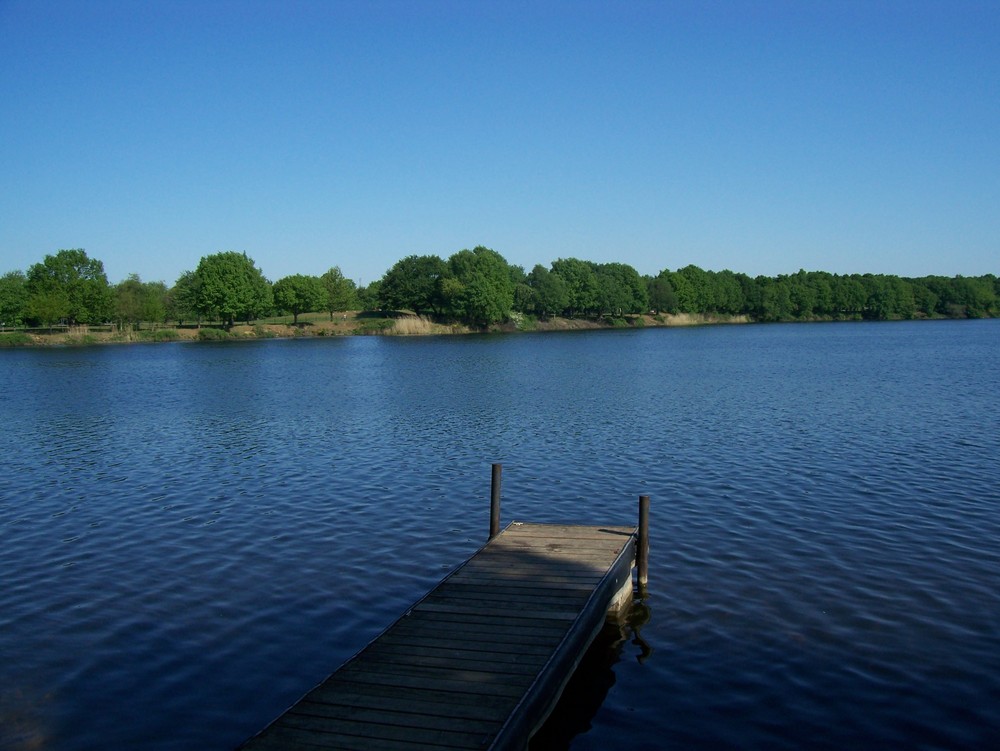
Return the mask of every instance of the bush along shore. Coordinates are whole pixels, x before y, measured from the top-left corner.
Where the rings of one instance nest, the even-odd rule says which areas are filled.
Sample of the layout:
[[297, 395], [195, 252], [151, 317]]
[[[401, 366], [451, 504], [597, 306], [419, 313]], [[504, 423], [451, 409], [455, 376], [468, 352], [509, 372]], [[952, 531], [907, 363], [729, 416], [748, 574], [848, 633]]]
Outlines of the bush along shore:
[[192, 324], [138, 328], [130, 327], [120, 328], [113, 325], [60, 327], [0, 332], [0, 347], [43, 346], [71, 346], [163, 342], [230, 342], [265, 339], [371, 335], [398, 336], [459, 335], [468, 334], [567, 331], [750, 323], [746, 316], [674, 314], [656, 314], [593, 318], [538, 317], [515, 314], [506, 323], [480, 327], [439, 321], [427, 316], [403, 312], [384, 314], [347, 312], [339, 314], [332, 321], [324, 314], [300, 314], [298, 323], [277, 319], [225, 327], [222, 323]]

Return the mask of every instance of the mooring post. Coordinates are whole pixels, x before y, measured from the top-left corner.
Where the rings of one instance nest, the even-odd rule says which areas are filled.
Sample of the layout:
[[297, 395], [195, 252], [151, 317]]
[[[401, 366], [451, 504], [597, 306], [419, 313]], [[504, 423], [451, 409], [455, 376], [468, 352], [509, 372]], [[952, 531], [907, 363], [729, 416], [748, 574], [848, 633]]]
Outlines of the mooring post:
[[648, 581], [649, 533], [649, 520], [650, 498], [644, 495], [639, 497], [639, 510], [638, 533], [636, 556], [637, 580], [640, 596], [644, 596], [645, 589]]
[[500, 510], [502, 465], [495, 462], [492, 466], [491, 495], [490, 518], [490, 528], [489, 539], [493, 539], [500, 531]]

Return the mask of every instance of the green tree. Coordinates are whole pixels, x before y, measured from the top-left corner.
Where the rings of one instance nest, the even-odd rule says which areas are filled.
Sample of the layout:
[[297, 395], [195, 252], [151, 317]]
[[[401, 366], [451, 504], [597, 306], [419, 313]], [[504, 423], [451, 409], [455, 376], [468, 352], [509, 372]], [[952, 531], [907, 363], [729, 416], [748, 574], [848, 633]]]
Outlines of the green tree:
[[482, 245], [473, 249], [459, 251], [449, 258], [448, 264], [451, 275], [462, 287], [446, 291], [451, 299], [452, 312], [466, 322], [474, 326], [485, 326], [506, 320], [512, 311], [515, 285], [509, 264], [499, 253]]
[[688, 275], [683, 274], [679, 271], [665, 272], [667, 280], [673, 289], [676, 301], [676, 312], [691, 314], [701, 312], [698, 307], [697, 292]]
[[186, 320], [195, 319], [200, 325], [201, 315], [198, 307], [200, 297], [199, 293], [200, 285], [199, 279], [194, 271], [184, 271], [167, 294], [165, 303], [167, 316], [181, 324]]
[[789, 294], [793, 316], [800, 319], [811, 318], [814, 314], [817, 303], [817, 295], [808, 275], [804, 270], [800, 270], [796, 275], [790, 277], [786, 276], [778, 277], [782, 282], [788, 286]]
[[115, 319], [120, 329], [127, 326], [139, 327], [142, 317], [142, 308], [143, 286], [139, 274], [132, 274], [114, 287], [115, 307]]
[[465, 285], [449, 272], [449, 273], [440, 277], [436, 284], [436, 298], [439, 302], [440, 310], [443, 314], [462, 319], [463, 313], [462, 303], [465, 290]]
[[101, 261], [89, 258], [83, 249], [63, 249], [52, 255], [47, 255], [41, 263], [35, 264], [29, 269], [26, 280], [26, 287], [30, 298], [35, 298], [28, 304], [38, 318], [48, 318], [48, 326], [55, 322], [51, 319], [60, 305], [65, 305], [58, 319], [65, 318], [72, 324], [100, 323], [111, 319], [114, 306], [112, 293]]
[[551, 270], [562, 278], [566, 285], [568, 298], [567, 311], [569, 315], [586, 315], [597, 311], [599, 302], [599, 283], [595, 274], [593, 264], [576, 258], [558, 259], [551, 264]]
[[274, 303], [279, 310], [293, 313], [293, 324], [298, 325], [298, 314], [317, 311], [325, 308], [328, 298], [327, 290], [323, 282], [319, 277], [297, 274], [282, 278], [273, 285], [273, 293]]
[[791, 294], [791, 286], [786, 275], [780, 275], [776, 279], [758, 278], [762, 288], [760, 318], [766, 321], [779, 321], [791, 319], [794, 311], [794, 305]]
[[713, 291], [711, 296], [714, 301], [715, 311], [719, 313], [733, 315], [745, 312], [746, 306], [746, 300], [741, 282], [736, 274], [726, 269], [720, 272], [709, 272], [709, 281]]
[[740, 286], [743, 303], [740, 313], [752, 314], [760, 308], [762, 293], [760, 286], [757, 280], [743, 273], [737, 273], [735, 276], [737, 281]]
[[198, 291], [197, 310], [206, 317], [220, 317], [230, 328], [238, 318], [248, 322], [268, 312], [273, 304], [271, 286], [252, 260], [245, 253], [228, 251], [202, 257], [195, 272]]
[[622, 263], [606, 263], [593, 266], [598, 285], [597, 307], [599, 313], [606, 313], [618, 316], [630, 313], [640, 313], [648, 309], [648, 294], [645, 283], [633, 267]]
[[995, 311], [997, 304], [993, 280], [988, 276], [979, 278], [973, 277], [956, 276], [951, 282], [952, 293], [950, 297], [952, 302], [964, 309], [964, 314], [971, 318], [982, 318], [990, 315]]
[[27, 311], [27, 318], [37, 324], [51, 328], [55, 325], [69, 316], [70, 300], [66, 292], [60, 289], [48, 289], [32, 293], [29, 297]]
[[331, 322], [335, 312], [341, 312], [354, 309], [358, 306], [358, 293], [354, 281], [344, 277], [339, 267], [332, 267], [320, 277], [325, 291], [324, 305], [330, 316]]
[[535, 289], [526, 281], [515, 284], [514, 293], [514, 297], [513, 310], [524, 313], [532, 314], [536, 312], [538, 296]]
[[867, 296], [865, 308], [865, 317], [883, 320], [905, 318], [912, 318], [916, 309], [916, 305], [911, 286], [904, 280], [899, 277], [890, 275], [876, 275], [866, 274], [861, 277], [861, 282], [866, 290]]
[[0, 277], [0, 325], [7, 327], [18, 327], [22, 325], [27, 314], [29, 296], [26, 283], [26, 275], [21, 271], [11, 271]]
[[449, 272], [447, 264], [437, 255], [411, 255], [400, 260], [383, 276], [380, 286], [380, 301], [383, 308], [390, 310], [411, 310], [418, 315], [428, 312], [440, 312], [440, 301], [438, 297], [438, 280]]
[[168, 291], [163, 281], [143, 282], [142, 315], [142, 320], [156, 324], [160, 324], [166, 321], [166, 310]]
[[916, 313], [921, 317], [931, 317], [935, 315], [939, 301], [938, 296], [921, 280], [910, 280], [913, 293]]
[[835, 313], [843, 317], [852, 318], [863, 314], [868, 296], [858, 276], [836, 276], [832, 285], [832, 307]]
[[659, 312], [676, 313], [678, 309], [677, 297], [670, 282], [668, 271], [662, 271], [655, 277], [650, 279], [648, 283], [648, 295], [650, 307], [655, 311]]
[[357, 289], [357, 296], [359, 309], [363, 311], [375, 311], [380, 309], [381, 282], [377, 280]]
[[544, 317], [557, 315], [569, 307], [569, 296], [567, 284], [559, 274], [539, 264], [534, 266], [528, 277], [528, 283], [534, 292], [533, 312]]
[[132, 274], [114, 287], [115, 309], [114, 317], [119, 327], [132, 326], [138, 329], [143, 321], [154, 324], [162, 323], [166, 317], [167, 291], [164, 282], [142, 282], [138, 274]]
[[[710, 274], [696, 265], [690, 264], [676, 273], [687, 281], [687, 304], [690, 309], [684, 312], [697, 313], [704, 313], [716, 311], [718, 307], [715, 299], [714, 288]], [[683, 285], [678, 286], [676, 277], [674, 277], [675, 287], [679, 295]]]

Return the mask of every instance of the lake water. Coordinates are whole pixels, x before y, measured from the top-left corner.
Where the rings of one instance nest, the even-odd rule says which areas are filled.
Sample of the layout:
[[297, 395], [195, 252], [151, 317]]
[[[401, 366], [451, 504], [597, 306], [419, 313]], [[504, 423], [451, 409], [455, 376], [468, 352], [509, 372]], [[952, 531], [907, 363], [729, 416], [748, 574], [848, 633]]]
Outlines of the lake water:
[[313, 339], [225, 344], [168, 344], [0, 351], [0, 749], [230, 749], [252, 734], [351, 655], [486, 540], [491, 462], [504, 463], [503, 520], [634, 524], [639, 494], [652, 496], [650, 590], [621, 641], [596, 649], [576, 711], [561, 711], [545, 745], [568, 744], [574, 749], [996, 747], [1000, 739], [1000, 321], [770, 325], [478, 337]]

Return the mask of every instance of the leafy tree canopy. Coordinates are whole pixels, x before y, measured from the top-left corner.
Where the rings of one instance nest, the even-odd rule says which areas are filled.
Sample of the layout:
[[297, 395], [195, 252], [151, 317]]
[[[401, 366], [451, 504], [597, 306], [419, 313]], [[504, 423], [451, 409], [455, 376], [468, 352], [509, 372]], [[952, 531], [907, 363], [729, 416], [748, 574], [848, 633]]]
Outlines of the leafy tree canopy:
[[523, 312], [529, 312], [544, 316], [558, 315], [569, 307], [569, 297], [568, 286], [559, 273], [550, 270], [541, 264], [536, 264], [528, 276], [528, 283], [534, 292], [534, 296], [532, 300], [533, 310], [523, 310]]
[[298, 324], [298, 314], [321, 310], [326, 304], [328, 297], [323, 281], [318, 277], [298, 274], [285, 277], [277, 281], [273, 287], [274, 304], [281, 310], [291, 312], [293, 316], [293, 323]]
[[232, 326], [237, 319], [249, 321], [268, 313], [273, 305], [271, 286], [252, 260], [245, 253], [227, 251], [203, 257], [195, 272], [198, 290], [197, 308], [201, 314], [209, 317], [217, 316]]
[[17, 327], [22, 325], [26, 314], [29, 296], [26, 284], [26, 275], [20, 271], [11, 271], [0, 277], [0, 323], [5, 327]]
[[101, 261], [89, 258], [83, 249], [63, 249], [52, 255], [47, 255], [41, 263], [35, 264], [27, 271], [26, 286], [29, 296], [28, 306], [35, 318], [49, 325], [64, 317], [72, 324], [86, 324], [101, 323], [110, 319], [113, 309], [113, 297]]
[[344, 277], [339, 267], [331, 268], [320, 277], [325, 291], [324, 307], [330, 313], [330, 320], [333, 320], [333, 313], [355, 309], [359, 304], [358, 293], [354, 281]]
[[568, 301], [566, 312], [570, 315], [583, 315], [597, 311], [599, 302], [599, 283], [594, 270], [594, 264], [575, 258], [568, 258], [555, 260], [551, 265], [551, 270], [560, 276], [564, 281], [567, 287]]
[[186, 320], [195, 319], [200, 321], [201, 315], [198, 305], [200, 297], [199, 293], [200, 285], [199, 279], [194, 271], [187, 270], [183, 272], [174, 285], [168, 292], [166, 300], [167, 314], [170, 318], [181, 323]]
[[597, 306], [599, 313], [608, 313], [619, 316], [630, 313], [643, 313], [648, 307], [648, 294], [646, 286], [638, 272], [631, 266], [621, 263], [608, 263], [593, 266], [598, 285]]
[[453, 314], [472, 325], [483, 326], [504, 321], [508, 318], [513, 308], [515, 283], [511, 268], [504, 258], [493, 250], [480, 245], [472, 250], [462, 250], [451, 256], [448, 263], [451, 275], [457, 284], [451, 283], [447, 294]]
[[157, 323], [164, 322], [167, 310], [167, 290], [163, 282], [143, 282], [138, 274], [132, 274], [114, 287], [115, 309], [115, 319], [119, 326], [129, 325], [138, 327], [142, 321]]
[[440, 312], [440, 299], [438, 293], [438, 280], [448, 274], [448, 265], [437, 255], [410, 255], [398, 261], [382, 278], [379, 292], [382, 308], [390, 310], [411, 310], [418, 315], [428, 312]]

